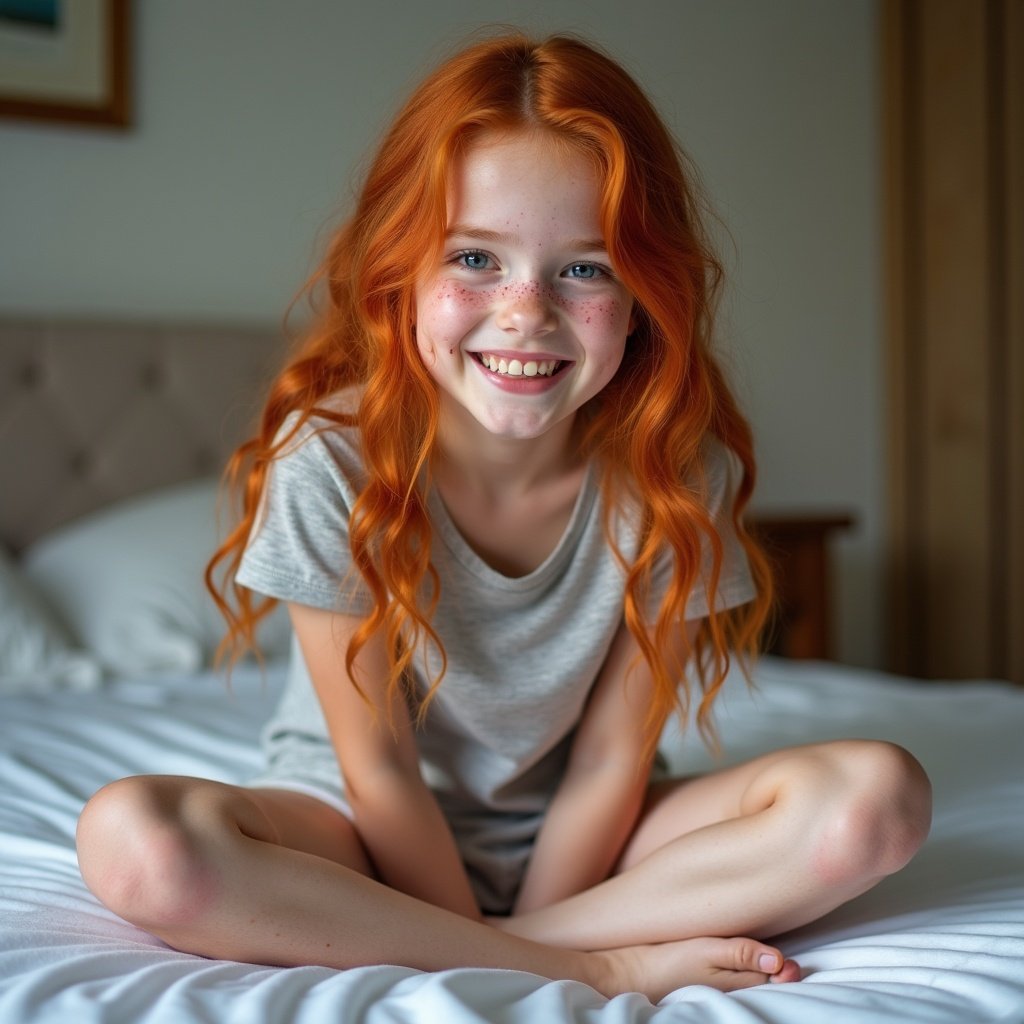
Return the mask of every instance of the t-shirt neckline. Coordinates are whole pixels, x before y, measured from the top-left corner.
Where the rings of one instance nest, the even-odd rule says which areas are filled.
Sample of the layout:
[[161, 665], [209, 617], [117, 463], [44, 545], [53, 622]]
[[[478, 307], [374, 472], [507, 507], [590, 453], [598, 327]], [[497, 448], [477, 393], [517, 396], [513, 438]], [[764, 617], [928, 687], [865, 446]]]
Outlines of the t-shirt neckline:
[[431, 487], [427, 497], [428, 509], [433, 526], [450, 551], [462, 566], [490, 585], [507, 590], [529, 590], [542, 585], [561, 572], [577, 547], [579, 539], [589, 519], [598, 492], [593, 462], [586, 466], [584, 478], [569, 521], [558, 543], [546, 559], [534, 570], [526, 575], [513, 577], [505, 575], [488, 564], [470, 545], [452, 519], [444, 502], [436, 487]]

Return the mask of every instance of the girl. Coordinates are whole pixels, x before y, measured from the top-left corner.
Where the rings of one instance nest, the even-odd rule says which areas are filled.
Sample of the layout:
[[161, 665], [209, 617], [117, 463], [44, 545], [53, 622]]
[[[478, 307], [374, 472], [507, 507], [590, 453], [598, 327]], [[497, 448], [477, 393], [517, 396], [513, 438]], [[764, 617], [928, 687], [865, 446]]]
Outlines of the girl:
[[500, 966], [588, 982], [607, 995], [638, 989], [654, 1000], [689, 982], [729, 989], [799, 978], [799, 967], [762, 940], [820, 916], [908, 862], [928, 831], [929, 785], [908, 753], [887, 744], [852, 741], [787, 750], [695, 780], [657, 778], [654, 747], [669, 713], [688, 709], [687, 671], [703, 691], [698, 716], [704, 730], [732, 651], [752, 653], [771, 598], [764, 562], [741, 522], [754, 480], [751, 438], [711, 352], [711, 313], [720, 273], [706, 243], [684, 162], [648, 100], [620, 66], [581, 41], [514, 37], [480, 43], [455, 56], [420, 85], [383, 141], [351, 220], [339, 231], [316, 279], [324, 304], [305, 344], [274, 383], [258, 435], [236, 454], [231, 470], [245, 482], [242, 520], [212, 562], [237, 653], [275, 600], [287, 601], [296, 640], [287, 692], [266, 731], [267, 774], [244, 787], [186, 778], [141, 776], [107, 786], [86, 805], [78, 835], [84, 879], [110, 908], [184, 951], [263, 964]]

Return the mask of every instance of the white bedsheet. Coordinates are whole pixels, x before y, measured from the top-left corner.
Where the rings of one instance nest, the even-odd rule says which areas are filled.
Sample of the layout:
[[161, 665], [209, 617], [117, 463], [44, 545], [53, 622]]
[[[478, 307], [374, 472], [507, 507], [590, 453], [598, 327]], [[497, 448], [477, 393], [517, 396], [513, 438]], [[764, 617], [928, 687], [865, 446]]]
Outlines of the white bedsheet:
[[[143, 772], [182, 773], [237, 781], [257, 768], [256, 733], [280, 682], [280, 667], [272, 668], [264, 691], [254, 670], [237, 673], [230, 695], [216, 676], [119, 684], [95, 694], [64, 694], [0, 699], [0, 1021], [189, 1023], [194, 1021], [466, 1024], [489, 1021], [513, 1024], [684, 1022], [716, 1024], [863, 1024], [867, 1022], [1024, 1022], [1024, 692], [998, 683], [926, 685], [838, 667], [767, 659], [758, 671], [759, 693], [751, 696], [738, 681], [727, 693], [718, 719], [729, 762], [779, 745], [846, 736], [880, 737], [904, 743], [922, 760], [936, 785], [935, 822], [927, 845], [907, 870], [819, 922], [781, 938], [786, 953], [799, 957], [808, 975], [801, 984], [765, 986], [728, 996], [699, 986], [677, 991], [656, 1007], [637, 994], [607, 1001], [586, 986], [517, 973], [466, 969], [432, 974], [388, 966], [339, 972], [321, 968], [274, 969], [181, 955], [109, 913], [85, 890], [72, 846], [76, 817], [87, 796], [111, 778]], [[668, 736], [672, 761], [681, 771], [704, 770], [711, 761], [695, 738], [683, 745], [675, 734]]]

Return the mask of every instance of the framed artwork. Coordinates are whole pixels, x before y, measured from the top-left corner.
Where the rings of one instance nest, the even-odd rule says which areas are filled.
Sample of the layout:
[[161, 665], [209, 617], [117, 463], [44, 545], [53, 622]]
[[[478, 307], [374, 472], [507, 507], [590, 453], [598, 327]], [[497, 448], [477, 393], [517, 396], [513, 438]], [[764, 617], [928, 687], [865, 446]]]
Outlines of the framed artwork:
[[0, 0], [0, 117], [122, 128], [130, 124], [129, 65], [129, 0]]

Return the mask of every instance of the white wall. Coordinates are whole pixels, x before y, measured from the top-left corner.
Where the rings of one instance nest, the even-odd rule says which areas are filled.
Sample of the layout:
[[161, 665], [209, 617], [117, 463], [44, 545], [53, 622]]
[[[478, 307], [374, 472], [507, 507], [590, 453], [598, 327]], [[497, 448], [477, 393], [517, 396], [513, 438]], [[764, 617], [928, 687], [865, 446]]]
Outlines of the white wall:
[[875, 0], [613, 0], [467, 3], [457, 0], [136, 0], [136, 124], [128, 134], [6, 123], [0, 130], [0, 311], [41, 311], [277, 322], [311, 267], [323, 227], [343, 207], [361, 157], [411, 82], [477, 24], [499, 21], [540, 30], [572, 29], [604, 43], [641, 79], [696, 162], [733, 242], [722, 252], [731, 273], [723, 320], [723, 345], [760, 439], [762, 508], [850, 509], [859, 519], [858, 531], [840, 544], [840, 654], [847, 661], [877, 665], [880, 656], [881, 520], [883, 493], [880, 240]]

